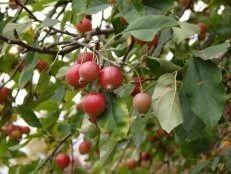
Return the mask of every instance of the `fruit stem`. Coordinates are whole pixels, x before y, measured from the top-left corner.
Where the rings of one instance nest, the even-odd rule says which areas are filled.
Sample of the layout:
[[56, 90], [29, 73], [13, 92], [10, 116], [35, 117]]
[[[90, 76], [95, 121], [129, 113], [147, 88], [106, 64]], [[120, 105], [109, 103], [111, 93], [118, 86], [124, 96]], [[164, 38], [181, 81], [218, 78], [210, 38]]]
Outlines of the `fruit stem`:
[[80, 77], [79, 82], [79, 83], [83, 83], [85, 81], [83, 77]]
[[129, 64], [128, 63], [124, 63], [127, 65], [133, 70], [138, 77], [140, 86], [141, 92], [143, 92], [142, 83], [141, 84], [140, 76], [136, 69]]
[[110, 84], [108, 84], [106, 88], [107, 90], [111, 91], [113, 88], [114, 87]]

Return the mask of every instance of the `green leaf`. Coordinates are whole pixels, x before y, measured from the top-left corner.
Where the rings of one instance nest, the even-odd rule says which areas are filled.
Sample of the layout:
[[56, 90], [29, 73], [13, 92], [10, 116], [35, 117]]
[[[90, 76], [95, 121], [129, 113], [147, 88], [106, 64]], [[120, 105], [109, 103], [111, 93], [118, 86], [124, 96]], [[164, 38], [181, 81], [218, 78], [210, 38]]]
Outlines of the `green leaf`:
[[111, 132], [113, 138], [120, 140], [126, 136], [128, 132], [129, 128], [129, 114], [127, 106], [124, 100], [120, 98], [118, 98], [114, 95], [111, 93], [106, 93], [105, 95], [107, 98], [107, 105], [106, 109], [102, 115], [98, 118], [97, 122], [99, 127], [102, 132]]
[[143, 119], [141, 118], [143, 117], [137, 116], [133, 121], [131, 124], [131, 132], [135, 134], [136, 134], [140, 133], [143, 129], [141, 128], [143, 128], [145, 124]]
[[189, 171], [189, 174], [199, 174], [204, 167], [205, 169], [206, 165], [207, 167], [210, 162], [210, 161], [207, 160], [202, 162], [201, 162], [194, 167]]
[[146, 1], [134, 0], [125, 0], [127, 1], [121, 0], [117, 0], [117, 6], [120, 12], [121, 16], [124, 16], [128, 22], [129, 23], [134, 21], [141, 17], [149, 15], [159, 15], [164, 14], [169, 10], [174, 7], [174, 3], [171, 1], [166, 1], [160, 0], [150, 1], [144, 0]]
[[47, 100], [49, 101], [45, 101], [39, 104], [36, 108], [37, 111], [41, 110], [45, 110], [49, 112], [54, 112], [58, 110], [58, 106], [57, 102], [52, 100]]
[[22, 143], [9, 147], [9, 150], [14, 151], [18, 150], [27, 145], [30, 141], [31, 140], [29, 140], [25, 141], [25, 142], [21, 144]]
[[18, 84], [20, 88], [24, 88], [27, 83], [31, 80], [34, 72], [34, 70], [36, 66], [38, 58], [38, 53], [34, 52], [29, 52], [28, 56], [26, 57], [25, 62], [27, 65], [27, 66], [22, 72], [20, 75]]
[[200, 32], [199, 28], [195, 24], [185, 23], [187, 22], [182, 22], [181, 24], [180, 22], [180, 27], [173, 27], [173, 41], [174, 41], [178, 44], [183, 41], [187, 38], [190, 38], [191, 36]]
[[38, 164], [37, 164], [33, 162], [33, 163], [28, 164], [24, 165], [23, 164], [20, 168], [20, 173], [23, 174], [28, 173], [26, 174], [31, 174], [35, 173], [35, 170]]
[[99, 12], [102, 11], [110, 6], [111, 5], [109, 5], [107, 0], [90, 0], [90, 1], [88, 5], [86, 13], [89, 14], [94, 14]]
[[159, 76], [162, 74], [167, 73], [171, 73], [176, 71], [180, 69], [180, 67], [171, 62], [164, 59], [159, 58], [149, 57], [147, 60], [147, 65], [151, 71], [154, 75]]
[[3, 27], [3, 25], [4, 13], [0, 13], [0, 33], [2, 33]]
[[50, 80], [51, 76], [47, 73], [46, 72], [42, 72], [41, 74], [40, 72], [40, 75], [37, 86], [36, 87], [36, 91], [38, 91], [40, 93], [46, 89], [50, 82]]
[[71, 125], [67, 123], [60, 123], [57, 128], [58, 132], [59, 132], [64, 135], [70, 133], [71, 131]]
[[151, 15], [149, 16], [145, 16], [138, 19], [130, 23], [125, 31], [129, 33], [135, 37], [143, 41], [151, 41], [159, 31], [163, 29], [172, 27], [178, 25], [178, 23], [174, 18], [166, 16], [156, 15]]
[[203, 130], [201, 133], [201, 136], [189, 141], [184, 138], [179, 138], [176, 134], [175, 138], [175, 142], [180, 145], [181, 151], [181, 153], [189, 159], [193, 159], [198, 155], [202, 153], [209, 153], [211, 150], [210, 146], [211, 142], [212, 141], [209, 141], [205, 132]]
[[18, 106], [16, 109], [17, 111], [21, 116], [27, 124], [33, 127], [41, 128], [42, 126], [39, 120], [35, 114], [31, 109], [21, 105], [22, 106]]
[[168, 41], [172, 39], [173, 35], [172, 29], [166, 28], [168, 29], [164, 29], [160, 31], [160, 36], [158, 42], [158, 43], [153, 54], [151, 54], [155, 57], [160, 57], [160, 55], [162, 52], [165, 45]]
[[19, 38], [15, 38], [14, 32], [15, 30], [20, 37], [20, 34], [24, 32], [30, 27], [31, 27], [31, 22], [21, 23], [22, 24], [14, 23], [10, 23], [10, 22], [4, 27], [3, 31], [3, 35], [11, 39], [17, 39]]
[[86, 0], [73, 0], [72, 3], [72, 12], [75, 22], [76, 20], [77, 15], [81, 14], [86, 12], [87, 2]]
[[37, 166], [39, 165], [39, 163], [38, 165], [39, 161], [34, 161], [28, 164], [22, 165], [17, 165], [11, 166], [9, 170], [9, 174], [26, 174], [24, 173], [29, 174], [35, 174], [40, 173], [35, 171]]
[[8, 146], [6, 140], [6, 139], [3, 135], [1, 136], [0, 137], [0, 158], [4, 157], [6, 154], [6, 153]]
[[56, 24], [61, 22], [60, 21], [55, 19], [47, 18], [43, 21], [44, 28], [45, 27], [52, 27]]
[[44, 129], [49, 129], [49, 128], [54, 126], [57, 122], [59, 118], [60, 112], [52, 112], [50, 113], [49, 113], [45, 116], [47, 117], [40, 118], [40, 121]]
[[34, 67], [37, 65], [38, 56], [38, 53], [37, 52], [33, 52], [32, 51], [28, 52], [28, 54], [25, 58], [24, 63], [27, 65], [25, 66]]
[[192, 53], [196, 56], [201, 58], [205, 60], [213, 59], [214, 58], [218, 59], [222, 57], [223, 55], [227, 53], [228, 49], [229, 51], [231, 46], [230, 43], [226, 42], [224, 43], [212, 46], [200, 51], [194, 50], [192, 50]]
[[93, 125], [88, 119], [86, 114], [85, 114], [83, 119], [82, 122], [81, 129], [80, 127], [79, 132], [82, 132], [80, 133], [86, 134], [90, 137], [92, 137], [99, 136], [100, 132], [100, 130]]
[[197, 136], [201, 135], [201, 134], [205, 127], [204, 123], [199, 119], [191, 109], [190, 106], [188, 99], [185, 94], [184, 85], [183, 86], [180, 93], [180, 100], [182, 108], [183, 114], [183, 118], [184, 122], [178, 127], [177, 128], [176, 132], [179, 137], [184, 139], [189, 138], [187, 139], [193, 138]]
[[[116, 35], [122, 32], [125, 28], [125, 26], [121, 23], [119, 17], [118, 18], [118, 14], [119, 16], [118, 11], [113, 11], [112, 18], [111, 16], [111, 21], [110, 21], [113, 26], [114, 30]], [[124, 49], [123, 47], [122, 49], [121, 46], [122, 48], [122, 45], [120, 44], [119, 44], [116, 49], [117, 49], [115, 52], [115, 54], [119, 57], [123, 56], [126, 49], [127, 48], [126, 45], [123, 45]], [[118, 36], [114, 38], [116, 39], [120, 38], [120, 36], [122, 35], [118, 35]], [[120, 47], [121, 48], [121, 49], [119, 49]]]
[[82, 111], [77, 113], [71, 117], [71, 129], [74, 133], [76, 130], [76, 128], [80, 128], [84, 118], [85, 113]]
[[166, 13], [166, 12], [174, 7], [174, 1], [170, 0], [164, 0], [166, 1], [160, 0], [154, 0], [156, 1], [150, 0], [143, 0], [142, 3], [146, 6], [144, 7], [149, 7], [149, 10], [151, 10], [151, 13], [154, 15]]
[[194, 113], [210, 128], [214, 128], [221, 117], [225, 106], [226, 96], [224, 88], [222, 84], [221, 85], [222, 80], [222, 76], [221, 72], [217, 66], [210, 61], [204, 61], [199, 58], [194, 58], [189, 60], [186, 65], [183, 72], [183, 79], [185, 94], [188, 99], [191, 108]]
[[100, 160], [102, 165], [105, 166], [112, 162], [113, 159], [115, 154], [117, 145], [117, 141], [111, 138], [110, 138], [108, 134], [105, 134], [101, 133], [100, 136], [99, 146], [100, 154]]
[[230, 171], [228, 172], [231, 172], [231, 160], [230, 159], [226, 161], [225, 164], [226, 168]]
[[56, 78], [61, 78], [66, 76], [66, 73], [69, 67], [67, 66], [63, 66], [65, 67], [60, 68], [57, 74], [56, 73]]
[[184, 89], [184, 85], [183, 88], [181, 90], [180, 95], [180, 99], [183, 113], [184, 117], [184, 121], [182, 125], [186, 131], [190, 132], [190, 131], [194, 130], [199, 131], [203, 130], [204, 125], [191, 109], [190, 106], [188, 99], [186, 96]]
[[127, 84], [129, 85], [123, 85], [123, 86], [119, 88], [114, 91], [119, 97], [123, 97], [130, 96], [134, 90], [135, 89], [135, 85], [131, 84]]
[[53, 100], [57, 102], [58, 103], [60, 103], [63, 99], [65, 95], [67, 90], [65, 85], [60, 86], [56, 91], [55, 89], [55, 92], [51, 98], [49, 99], [52, 100]]
[[20, 75], [18, 84], [20, 88], [24, 88], [28, 81], [29, 82], [30, 81], [32, 77], [34, 72], [34, 68], [32, 67], [28, 67], [30, 68], [26, 68]]
[[145, 13], [143, 4], [139, 1], [129, 0], [123, 1], [125, 0], [117, 0], [117, 5], [120, 12], [122, 16], [124, 16], [129, 23], [143, 16], [144, 16]]
[[183, 122], [183, 119], [181, 107], [177, 91], [176, 77], [176, 73], [175, 76], [172, 74], [163, 74], [158, 80], [152, 97], [154, 114], [156, 115], [160, 123], [162, 128], [169, 133], [176, 127]]

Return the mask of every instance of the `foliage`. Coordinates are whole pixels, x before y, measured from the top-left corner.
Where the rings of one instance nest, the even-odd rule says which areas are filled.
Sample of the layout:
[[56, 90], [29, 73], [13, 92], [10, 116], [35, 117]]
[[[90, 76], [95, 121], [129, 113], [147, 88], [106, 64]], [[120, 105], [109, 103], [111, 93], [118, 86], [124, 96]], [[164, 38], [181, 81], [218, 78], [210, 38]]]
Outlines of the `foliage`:
[[[231, 172], [231, 163], [230, 158], [231, 150], [230, 127], [231, 115], [231, 16], [230, 12], [231, 6], [230, 0], [206, 0], [202, 1], [192, 0], [116, 0], [13, 0], [0, 5], [0, 127], [0, 174], [3, 167], [7, 169], [8, 173], [107, 173], [127, 174], [132, 173], [227, 173]], [[109, 66], [115, 66], [123, 73], [123, 85], [114, 90], [107, 90], [100, 86], [101, 80], [96, 80], [88, 84], [80, 85], [81, 81], [75, 80], [78, 85], [73, 88], [65, 77], [70, 67], [75, 63], [80, 52], [92, 52], [94, 61], [102, 68]], [[95, 118], [85, 113], [80, 103], [89, 92], [102, 93], [106, 98], [106, 110]], [[141, 92], [146, 92], [152, 99], [152, 105], [146, 113], [138, 113], [133, 106], [133, 98], [135, 94]], [[69, 155], [71, 163], [67, 162], [68, 167], [63, 170], [55, 161], [55, 157], [60, 153], [65, 153]], [[80, 155], [78, 148], [79, 144], [83, 139], [91, 143], [90, 152], [86, 155]], [[79, 33], [76, 27], [84, 19], [88, 19], [90, 31]], [[136, 160], [131, 168], [126, 162], [130, 159]], [[30, 128], [30, 133], [21, 126], [22, 122]], [[106, 13], [110, 13], [109, 17], [105, 18]], [[114, 79], [112, 84], [116, 83], [118, 79]], [[188, 20], [186, 11], [190, 13]], [[9, 94], [5, 87], [10, 88]], [[203, 23], [202, 27], [196, 24]], [[77, 78], [71, 76], [70, 80]], [[79, 61], [83, 64], [83, 58]]]

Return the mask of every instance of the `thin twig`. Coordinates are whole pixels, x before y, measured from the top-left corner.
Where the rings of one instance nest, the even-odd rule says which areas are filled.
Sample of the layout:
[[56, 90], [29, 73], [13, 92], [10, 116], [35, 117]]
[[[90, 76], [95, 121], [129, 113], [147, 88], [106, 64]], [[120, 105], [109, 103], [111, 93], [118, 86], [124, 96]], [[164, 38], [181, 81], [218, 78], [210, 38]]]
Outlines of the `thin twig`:
[[73, 174], [74, 172], [74, 155], [73, 144], [72, 139], [70, 144], [71, 146], [71, 173]]
[[118, 161], [116, 165], [112, 171], [113, 174], [114, 174], [119, 165], [122, 161], [129, 146], [132, 139], [131, 137], [128, 141], [128, 142], [124, 150], [123, 151], [123, 152]]
[[102, 58], [104, 60], [108, 62], [109, 62], [115, 66], [119, 66], [119, 64], [115, 63], [115, 62], [110, 60], [100, 53], [98, 50], [94, 49], [94, 47], [88, 45], [88, 44], [77, 41], [73, 42], [74, 45], [75, 43], [83, 47], [85, 47], [89, 49], [93, 52], [98, 56]]
[[58, 150], [61, 145], [65, 142], [66, 142], [66, 141], [72, 134], [73, 133], [69, 133], [69, 134], [59, 141], [59, 142], [55, 148], [52, 152], [40, 166], [36, 169], [37, 171], [44, 167], [48, 161], [53, 159], [54, 156]]
[[28, 12], [30, 17], [35, 20], [38, 21], [42, 22], [38, 19], [37, 18], [27, 7], [18, 0], [16, 0], [16, 2], [20, 7]]
[[[1, 40], [9, 44], [15, 44], [27, 49], [28, 51], [32, 51], [40, 53], [55, 55], [63, 55], [67, 54], [76, 49], [82, 46], [83, 45], [76, 45], [76, 44], [61, 50], [53, 49], [48, 48], [50, 47], [35, 47], [30, 45], [26, 43], [21, 40], [18, 39], [14, 40], [6, 37], [0, 34], [0, 40]], [[104, 34], [106, 35], [114, 32], [115, 31], [111, 28], [107, 29], [106, 29], [98, 31], [94, 30], [90, 32], [83, 34], [83, 36], [79, 36], [75, 39], [79, 39], [83, 37], [88, 35], [91, 36], [97, 35]], [[58, 43], [57, 44], [58, 46]]]
[[1, 90], [7, 83], [8, 83], [13, 79], [17, 72], [21, 65], [22, 67], [24, 60], [22, 59], [17, 65], [13, 71], [13, 72], [9, 79], [3, 83], [0, 87]]
[[[13, 23], [15, 23], [17, 20], [23, 9], [24, 8], [20, 7], [15, 15], [15, 17], [10, 21]], [[26, 4], [28, 4], [26, 3], [30, 0], [27, 0], [23, 3]]]

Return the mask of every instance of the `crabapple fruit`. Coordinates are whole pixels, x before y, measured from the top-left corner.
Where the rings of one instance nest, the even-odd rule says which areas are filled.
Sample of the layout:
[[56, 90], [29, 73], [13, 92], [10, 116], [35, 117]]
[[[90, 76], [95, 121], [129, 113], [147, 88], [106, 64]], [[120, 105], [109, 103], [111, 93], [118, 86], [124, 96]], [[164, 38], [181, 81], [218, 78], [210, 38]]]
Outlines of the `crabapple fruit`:
[[79, 69], [81, 65], [79, 64], [75, 64], [70, 67], [69, 68], [66, 74], [66, 80], [68, 83], [69, 84], [74, 87], [76, 88], [80, 88], [85, 86], [88, 85], [84, 82], [80, 82]]
[[146, 113], [148, 111], [151, 104], [151, 98], [148, 94], [144, 93], [140, 92], [142, 93], [139, 93], [136, 95], [135, 96], [133, 99], [133, 105], [136, 111], [140, 113]]
[[85, 113], [89, 114], [90, 117], [96, 117], [103, 113], [106, 108], [106, 98], [103, 94], [94, 92], [87, 94], [84, 98], [82, 102], [82, 107]]
[[107, 67], [101, 70], [99, 76], [99, 82], [102, 87], [107, 90], [113, 90], [118, 88], [122, 85], [123, 81], [123, 75], [120, 70], [115, 67], [111, 66], [110, 66], [108, 67]]

